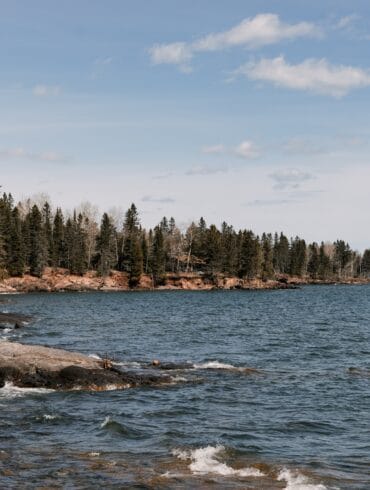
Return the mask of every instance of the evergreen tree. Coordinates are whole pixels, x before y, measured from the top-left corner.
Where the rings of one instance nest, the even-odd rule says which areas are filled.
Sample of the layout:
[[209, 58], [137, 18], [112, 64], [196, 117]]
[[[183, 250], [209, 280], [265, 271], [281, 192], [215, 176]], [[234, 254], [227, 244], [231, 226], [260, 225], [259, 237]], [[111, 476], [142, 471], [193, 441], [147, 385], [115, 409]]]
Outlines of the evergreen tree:
[[207, 231], [206, 246], [205, 252], [204, 256], [207, 262], [207, 272], [210, 272], [211, 274], [215, 274], [221, 270], [222, 266], [222, 249], [221, 234], [215, 225], [211, 225]]
[[262, 279], [270, 279], [274, 276], [273, 261], [273, 249], [272, 238], [271, 234], [267, 234], [263, 233], [261, 240], [262, 258]]
[[132, 248], [130, 254], [130, 262], [129, 283], [130, 287], [134, 287], [138, 285], [140, 281], [141, 276], [143, 272], [143, 256], [141, 244], [139, 237], [135, 237], [132, 239], [131, 246]]
[[334, 265], [335, 271], [341, 278], [344, 273], [346, 267], [350, 261], [352, 257], [352, 252], [348, 244], [341, 240], [337, 240], [334, 244]]
[[259, 275], [260, 269], [261, 258], [259, 241], [257, 237], [255, 237], [252, 231], [243, 231], [242, 234], [240, 252], [239, 264], [239, 268], [238, 275], [241, 277], [245, 277], [250, 280], [254, 278]]
[[309, 245], [308, 250], [308, 254], [309, 256], [307, 266], [307, 271], [313, 279], [316, 279], [319, 273], [320, 260], [319, 256], [319, 252], [317, 243], [313, 243]]
[[158, 225], [154, 230], [153, 242], [152, 246], [151, 257], [150, 264], [151, 262], [151, 270], [152, 272], [154, 285], [161, 285], [165, 283], [165, 256], [163, 234], [161, 229]]
[[301, 276], [305, 273], [306, 265], [306, 244], [304, 240], [299, 239], [297, 236], [291, 243], [290, 254], [290, 274], [297, 276]]
[[22, 276], [24, 272], [25, 268], [25, 260], [23, 243], [22, 230], [21, 222], [18, 209], [19, 208], [15, 207], [12, 212], [11, 221], [11, 225], [9, 246], [9, 250], [7, 268], [9, 275], [14, 276]]
[[281, 233], [279, 237], [275, 235], [274, 245], [273, 252], [273, 265], [274, 269], [277, 273], [286, 274], [289, 272], [290, 260], [290, 250], [289, 241], [287, 237], [282, 233]]
[[330, 258], [327, 254], [325, 250], [325, 246], [323, 242], [322, 242], [319, 249], [319, 262], [318, 273], [319, 277], [321, 280], [325, 280], [331, 277], [332, 271], [332, 266]]
[[125, 215], [125, 219], [123, 227], [123, 233], [121, 251], [119, 255], [119, 269], [129, 272], [132, 266], [133, 259], [132, 255], [135, 245], [134, 245], [139, 238], [140, 234], [140, 225], [138, 212], [135, 204], [131, 204]]
[[45, 202], [45, 203], [42, 209], [42, 217], [44, 233], [48, 248], [48, 259], [49, 265], [52, 265], [53, 259], [52, 260], [53, 252], [53, 242], [51, 218], [51, 210], [50, 206], [48, 202]]
[[44, 231], [42, 224], [42, 215], [37, 205], [33, 205], [31, 210], [29, 223], [30, 239], [30, 251], [29, 264], [31, 274], [40, 278], [48, 262], [48, 246]]
[[63, 214], [60, 208], [57, 208], [54, 218], [53, 224], [52, 235], [52, 267], [67, 267], [68, 265], [67, 253], [65, 239], [65, 232], [64, 219]]
[[97, 238], [97, 244], [96, 248], [97, 250], [96, 263], [98, 272], [103, 276], [107, 275], [110, 271], [116, 264], [115, 237], [115, 230], [113, 225], [107, 213], [104, 213], [102, 219], [100, 230], [100, 232]]

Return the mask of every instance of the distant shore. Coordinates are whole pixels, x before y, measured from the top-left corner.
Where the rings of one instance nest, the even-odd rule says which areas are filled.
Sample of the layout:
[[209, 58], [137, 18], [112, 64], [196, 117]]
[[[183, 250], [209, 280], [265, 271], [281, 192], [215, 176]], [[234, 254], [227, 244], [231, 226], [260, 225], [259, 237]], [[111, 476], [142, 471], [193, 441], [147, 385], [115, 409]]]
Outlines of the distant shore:
[[217, 289], [224, 290], [230, 290], [234, 289], [247, 290], [293, 289], [303, 285], [314, 284], [366, 284], [370, 282], [369, 278], [347, 278], [327, 280], [323, 280], [300, 277], [281, 275], [274, 279], [264, 280], [257, 278], [251, 280], [242, 278], [219, 275], [214, 276], [196, 273], [166, 273], [164, 284], [154, 287], [151, 275], [143, 274], [137, 287], [132, 289], [129, 285], [129, 277], [127, 273], [115, 271], [104, 277], [99, 276], [95, 271], [90, 271], [81, 276], [71, 274], [65, 269], [47, 268], [40, 278], [25, 274], [21, 277], [13, 277], [5, 279], [0, 282], [0, 293], [33, 292], [93, 291], [125, 291], [134, 290], [138, 291], [161, 290], [195, 290], [204, 291]]

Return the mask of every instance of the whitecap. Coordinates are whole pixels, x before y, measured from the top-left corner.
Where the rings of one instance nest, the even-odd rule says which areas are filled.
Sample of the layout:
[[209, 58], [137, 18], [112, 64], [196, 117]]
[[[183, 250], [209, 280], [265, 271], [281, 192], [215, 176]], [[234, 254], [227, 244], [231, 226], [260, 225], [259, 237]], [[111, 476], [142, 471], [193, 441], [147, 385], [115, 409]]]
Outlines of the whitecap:
[[112, 422], [112, 420], [110, 416], [107, 416], [101, 424], [100, 427], [103, 428], [105, 427]]
[[43, 414], [42, 417], [43, 420], [49, 421], [59, 419], [60, 417], [59, 415]]
[[183, 450], [175, 449], [171, 452], [180, 459], [183, 460], [190, 460], [191, 462], [189, 468], [193, 474], [197, 475], [216, 474], [222, 476], [256, 477], [265, 476], [261, 471], [255, 468], [250, 468], [248, 467], [240, 469], [235, 469], [229, 466], [225, 463], [220, 462], [217, 458], [225, 449], [221, 444], [216, 446], [209, 446], [192, 450]]
[[128, 368], [140, 368], [143, 366], [139, 363], [134, 361], [124, 361], [120, 362], [113, 362], [112, 364], [116, 366], [120, 366]]
[[224, 363], [217, 361], [209, 361], [209, 362], [198, 364], [193, 364], [193, 368], [196, 369], [206, 369], [223, 370], [227, 370], [237, 372], [245, 373], [257, 371], [253, 368], [245, 367], [241, 367], [235, 366], [231, 364]]
[[325, 485], [321, 484], [310, 483], [309, 479], [305, 476], [297, 472], [294, 472], [288, 469], [284, 468], [279, 474], [277, 478], [278, 481], [286, 481], [287, 485], [284, 490], [329, 490]]
[[10, 382], [6, 382], [3, 388], [0, 389], [0, 397], [5, 398], [13, 398], [30, 394], [46, 394], [54, 392], [55, 390], [43, 388], [21, 388], [16, 386]]

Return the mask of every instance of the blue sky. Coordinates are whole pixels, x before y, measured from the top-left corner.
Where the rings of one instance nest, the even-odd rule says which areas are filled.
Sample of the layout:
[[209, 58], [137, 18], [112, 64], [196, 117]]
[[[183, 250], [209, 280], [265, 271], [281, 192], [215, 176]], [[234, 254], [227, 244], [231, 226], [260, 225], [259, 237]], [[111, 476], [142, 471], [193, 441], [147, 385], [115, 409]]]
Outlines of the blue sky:
[[203, 215], [208, 222], [220, 224], [224, 219], [238, 227], [253, 228], [256, 232], [282, 230], [291, 235], [299, 234], [309, 240], [334, 240], [341, 236], [360, 250], [370, 245], [366, 218], [370, 203], [369, 183], [370, 5], [368, 1], [226, 1], [97, 1], [1, 1], [0, 157], [1, 185], [18, 198], [47, 192], [55, 205], [71, 208], [88, 199], [103, 210], [127, 208], [133, 200], [139, 208], [144, 226], [153, 226], [164, 215], [174, 215], [182, 226]]

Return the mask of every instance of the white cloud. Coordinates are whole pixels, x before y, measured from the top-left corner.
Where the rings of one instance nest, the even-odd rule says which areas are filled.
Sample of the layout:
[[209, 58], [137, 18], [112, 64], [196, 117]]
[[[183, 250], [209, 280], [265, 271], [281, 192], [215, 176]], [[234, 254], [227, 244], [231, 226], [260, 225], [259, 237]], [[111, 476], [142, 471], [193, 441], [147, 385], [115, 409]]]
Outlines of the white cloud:
[[33, 89], [33, 94], [40, 97], [47, 96], [56, 96], [60, 94], [61, 90], [60, 86], [52, 86], [44, 85], [38, 84], [40, 85], [36, 85]]
[[202, 153], [207, 154], [221, 154], [225, 152], [225, 146], [221, 144], [217, 144], [219, 145], [207, 146], [203, 147], [202, 149]]
[[352, 15], [345, 16], [339, 19], [339, 20], [335, 26], [336, 29], [344, 29], [350, 27], [355, 21], [359, 19], [359, 16], [356, 14], [350, 14]]
[[185, 43], [179, 42], [168, 44], [157, 44], [153, 46], [148, 50], [151, 56], [151, 60], [153, 64], [171, 64], [178, 65], [181, 71], [186, 72], [190, 72], [192, 68], [188, 65], [193, 56], [191, 48]]
[[25, 148], [17, 147], [19, 148], [0, 149], [0, 160], [15, 159], [19, 159], [36, 161], [49, 162], [65, 162], [67, 161], [66, 157], [55, 152], [50, 151], [42, 152], [33, 152], [23, 149]]
[[302, 183], [312, 180], [314, 177], [313, 175], [307, 172], [294, 168], [276, 171], [268, 176], [275, 182], [274, 189], [282, 190], [287, 189], [298, 189]]
[[330, 64], [326, 59], [307, 59], [296, 65], [287, 63], [283, 56], [270, 59], [262, 59], [258, 62], [250, 62], [239, 68], [235, 73], [242, 74], [252, 80], [266, 81], [271, 82], [278, 86], [286, 87], [291, 89], [308, 91], [320, 94], [329, 95], [335, 97], [341, 97], [347, 94], [351, 90], [370, 86], [370, 73], [362, 69], [350, 66]]
[[242, 142], [234, 149], [234, 153], [238, 156], [242, 158], [247, 159], [256, 158], [259, 154], [259, 153], [254, 144], [250, 141], [247, 140]]
[[256, 15], [254, 18], [246, 18], [239, 24], [227, 31], [206, 36], [193, 44], [194, 51], [212, 51], [221, 50], [225, 48], [241, 45], [253, 49], [263, 46], [277, 43], [285, 39], [294, 39], [298, 37], [304, 37], [318, 35], [318, 30], [312, 23], [302, 22], [295, 24], [287, 24], [281, 21], [279, 15], [268, 13]]
[[278, 15], [269, 13], [256, 15], [254, 18], [246, 18], [240, 23], [229, 30], [218, 33], [212, 33], [191, 43], [182, 42], [178, 42], [166, 44], [156, 44], [149, 49], [149, 53], [153, 64], [169, 64], [178, 65], [182, 71], [191, 71], [189, 64], [195, 52], [202, 52], [217, 51], [232, 47], [241, 46], [250, 49], [256, 49], [263, 46], [277, 43], [284, 40], [290, 40], [302, 37], [312, 37], [320, 35], [320, 31], [314, 24], [306, 22], [301, 22], [294, 24], [287, 24], [281, 21]]

